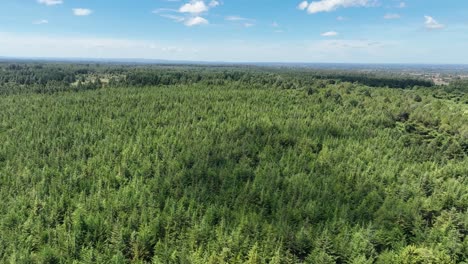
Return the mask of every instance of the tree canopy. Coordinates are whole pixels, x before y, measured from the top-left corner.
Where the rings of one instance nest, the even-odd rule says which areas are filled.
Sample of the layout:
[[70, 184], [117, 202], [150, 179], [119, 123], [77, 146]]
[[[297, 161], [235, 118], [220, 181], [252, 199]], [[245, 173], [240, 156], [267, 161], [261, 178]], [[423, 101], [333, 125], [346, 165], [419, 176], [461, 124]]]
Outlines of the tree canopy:
[[[16, 64], [1, 66], [2, 94], [0, 100], [0, 262], [5, 263], [399, 263], [465, 263], [468, 257], [467, 231], [468, 227], [468, 106], [464, 89], [454, 90], [409, 82], [399, 88], [387, 84], [403, 82], [390, 76], [375, 82], [383, 85], [370, 86], [363, 83], [378, 77], [345, 80], [338, 77], [347, 75], [305, 74], [303, 70], [223, 67], [161, 67]], [[32, 81], [25, 84], [23, 77]]]

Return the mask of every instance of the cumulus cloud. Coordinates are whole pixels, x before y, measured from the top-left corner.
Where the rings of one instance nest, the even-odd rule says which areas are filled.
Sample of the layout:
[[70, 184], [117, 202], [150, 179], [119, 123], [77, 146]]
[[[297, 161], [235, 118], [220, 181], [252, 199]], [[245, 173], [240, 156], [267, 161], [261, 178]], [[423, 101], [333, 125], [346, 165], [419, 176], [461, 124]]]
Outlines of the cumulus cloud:
[[209, 21], [202, 17], [198, 16], [194, 17], [192, 17], [188, 19], [185, 20], [184, 24], [187, 26], [192, 27], [190, 26], [202, 25], [209, 24]]
[[179, 12], [183, 13], [198, 14], [205, 12], [209, 10], [209, 8], [205, 3], [204, 1], [193, 0], [183, 5], [179, 8]]
[[93, 11], [89, 9], [81, 8], [77, 8], [73, 9], [73, 14], [76, 16], [89, 16]]
[[298, 9], [303, 10], [307, 10], [308, 13], [313, 14], [323, 12], [330, 12], [335, 10], [339, 8], [358, 7], [370, 6], [375, 2], [372, 0], [322, 0], [309, 3], [306, 1], [301, 2], [298, 7]]
[[305, 10], [309, 5], [310, 4], [306, 1], [304, 1], [300, 3], [297, 8], [301, 10]]
[[437, 20], [436, 21], [433, 17], [425, 15], [425, 27], [432, 30], [435, 29], [441, 29], [445, 27], [442, 23], [441, 25]]
[[61, 0], [37, 0], [38, 3], [43, 4], [49, 6], [57, 5], [62, 4], [63, 4], [63, 1]]
[[[205, 18], [201, 16], [202, 13], [206, 13], [212, 8], [214, 8], [220, 5], [220, 2], [216, 0], [212, 0], [208, 2], [204, 0], [190, 0], [181, 6], [177, 9], [163, 8], [159, 8], [152, 11], [152, 13], [160, 15], [162, 17], [170, 19], [176, 22], [182, 23], [185, 25], [190, 27], [200, 25], [204, 25], [209, 24], [209, 21]], [[178, 0], [165, 0], [172, 2], [178, 2]], [[174, 12], [181, 14], [179, 15], [170, 14]]]
[[328, 37], [333, 37], [338, 36], [338, 32], [332, 31], [327, 31], [329, 32], [325, 32], [321, 34], [321, 36]]
[[390, 14], [386, 14], [384, 17], [384, 19], [390, 20], [393, 19], [399, 19], [401, 16], [398, 14], [394, 14], [388, 13]]

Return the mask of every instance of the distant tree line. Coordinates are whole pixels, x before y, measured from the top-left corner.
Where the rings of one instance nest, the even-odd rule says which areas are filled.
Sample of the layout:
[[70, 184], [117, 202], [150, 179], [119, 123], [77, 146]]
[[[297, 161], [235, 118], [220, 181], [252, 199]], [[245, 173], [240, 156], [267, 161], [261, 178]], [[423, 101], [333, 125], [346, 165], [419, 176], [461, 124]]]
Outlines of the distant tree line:
[[402, 75], [378, 73], [361, 73], [353, 71], [343, 71], [302, 69], [276, 68], [245, 66], [241, 67], [228, 66], [154, 65], [80, 64], [54, 63], [0, 63], [0, 94], [29, 92], [46, 93], [71, 90], [71, 91], [96, 89], [107, 86], [113, 87], [130, 86], [150, 86], [179, 85], [199, 83], [207, 85], [223, 85], [227, 83], [245, 85], [258, 88], [262, 87], [267, 88], [296, 89], [308, 86], [321, 86], [342, 82], [357, 83], [373, 87], [407, 88], [420, 87], [430, 87], [435, 86], [431, 80]]

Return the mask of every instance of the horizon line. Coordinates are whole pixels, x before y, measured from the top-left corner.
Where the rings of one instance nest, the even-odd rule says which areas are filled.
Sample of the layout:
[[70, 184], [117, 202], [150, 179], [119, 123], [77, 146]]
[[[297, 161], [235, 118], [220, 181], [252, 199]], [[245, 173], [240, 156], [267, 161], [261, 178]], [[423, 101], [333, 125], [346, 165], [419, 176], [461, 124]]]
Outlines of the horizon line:
[[56, 62], [111, 62], [116, 63], [120, 62], [125, 63], [145, 63], [145, 61], [149, 64], [169, 64], [173, 63], [178, 64], [203, 64], [224, 65], [228, 64], [237, 65], [260, 65], [265, 64], [288, 65], [311, 65], [315, 64], [330, 65], [396, 65], [419, 66], [464, 66], [468, 67], [468, 63], [427, 63], [407, 62], [403, 63], [397, 62], [312, 62], [270, 61], [254, 61], [250, 62], [244, 61], [228, 61], [180, 60], [161, 59], [143, 58], [108, 58], [86, 57], [32, 57], [10, 56], [0, 56], [0, 61], [17, 60], [22, 60]]

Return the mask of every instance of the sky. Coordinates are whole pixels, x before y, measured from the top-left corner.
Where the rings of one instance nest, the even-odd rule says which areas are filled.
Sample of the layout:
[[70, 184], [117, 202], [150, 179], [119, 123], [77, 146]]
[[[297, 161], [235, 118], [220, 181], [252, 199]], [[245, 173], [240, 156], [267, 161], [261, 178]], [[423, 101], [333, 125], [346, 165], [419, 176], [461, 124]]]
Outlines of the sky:
[[468, 0], [462, 0], [230, 0], [0, 0], [0, 56], [7, 57], [70, 58], [122, 58], [225, 62], [293, 62], [316, 63], [415, 63], [438, 64], [468, 64]]

